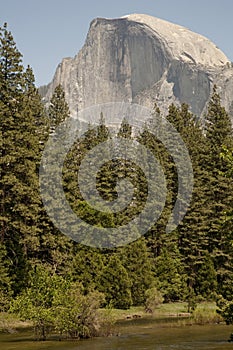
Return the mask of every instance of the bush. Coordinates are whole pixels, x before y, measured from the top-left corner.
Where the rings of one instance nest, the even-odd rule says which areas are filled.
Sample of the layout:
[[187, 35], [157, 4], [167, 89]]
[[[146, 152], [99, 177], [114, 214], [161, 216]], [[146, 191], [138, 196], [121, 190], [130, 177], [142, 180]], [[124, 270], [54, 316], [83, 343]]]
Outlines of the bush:
[[102, 309], [98, 312], [100, 312], [100, 317], [101, 327], [99, 331], [99, 336], [105, 336], [103, 337], [112, 336], [114, 333], [115, 335], [115, 326], [114, 328], [116, 321], [115, 313], [110, 303], [110, 305], [104, 309]]
[[217, 304], [219, 308], [217, 311], [223, 318], [227, 325], [229, 325], [233, 324], [233, 301], [228, 301], [224, 299], [222, 297], [218, 299]]
[[210, 309], [207, 305], [206, 307], [204, 302], [203, 307], [201, 303], [193, 312], [192, 317], [194, 324], [202, 324], [200, 325], [209, 324], [214, 324], [219, 323], [222, 321], [222, 317], [216, 312], [216, 309]]
[[79, 287], [75, 284], [71, 284], [68, 288], [65, 293], [59, 294], [56, 298], [53, 306], [54, 324], [55, 329], [59, 332], [60, 336], [64, 335], [71, 338], [89, 338], [98, 335], [102, 324], [100, 315], [98, 310], [104, 298], [102, 293], [94, 291], [86, 295], [83, 295]]
[[30, 274], [30, 278], [29, 285], [12, 303], [10, 311], [17, 313], [19, 317], [23, 320], [30, 320], [33, 322], [35, 334], [36, 338], [45, 340], [51, 329], [53, 325], [53, 315], [52, 310], [54, 294], [62, 289], [61, 288], [62, 279], [56, 275], [52, 275], [44, 268], [39, 266]]
[[162, 295], [161, 292], [157, 290], [158, 289], [154, 287], [149, 289], [145, 292], [146, 299], [145, 306], [145, 310], [146, 312], [153, 313], [154, 311], [163, 301], [164, 300]]
[[8, 310], [10, 306], [11, 296], [9, 292], [8, 294], [5, 290], [1, 290], [0, 288], [0, 313], [3, 312], [9, 311]]
[[[233, 301], [231, 297], [231, 300], [227, 300], [225, 299], [220, 295], [217, 300], [217, 305], [219, 309], [217, 309], [217, 311], [222, 317], [226, 323], [228, 325], [229, 325], [233, 324]], [[233, 333], [231, 333], [230, 337], [229, 342], [233, 342]]]
[[38, 340], [45, 340], [52, 329], [59, 333], [60, 337], [64, 335], [73, 338], [88, 338], [97, 335], [101, 325], [101, 320], [99, 316], [98, 310], [104, 298], [102, 293], [96, 292], [92, 292], [86, 295], [83, 295], [81, 286], [66, 280], [61, 277], [51, 273], [42, 267], [38, 267], [31, 275], [29, 286], [25, 291], [14, 300], [11, 307], [11, 311], [16, 313], [24, 320], [30, 320], [34, 323], [35, 335]]

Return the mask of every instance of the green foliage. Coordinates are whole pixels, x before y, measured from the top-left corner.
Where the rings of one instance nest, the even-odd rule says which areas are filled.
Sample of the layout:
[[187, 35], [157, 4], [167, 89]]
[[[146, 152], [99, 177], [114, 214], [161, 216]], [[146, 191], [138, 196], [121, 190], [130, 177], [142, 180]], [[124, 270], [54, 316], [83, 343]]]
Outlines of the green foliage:
[[21, 55], [17, 49], [12, 35], [8, 30], [6, 25], [0, 29], [0, 130], [1, 137], [0, 186], [1, 219], [0, 234], [1, 241], [5, 244], [9, 259], [13, 262], [10, 266], [10, 273], [14, 280], [13, 288], [15, 293], [19, 292], [22, 288], [27, 277], [27, 271], [29, 263], [29, 259], [35, 257], [39, 248], [39, 235], [40, 231], [38, 225], [40, 206], [38, 167], [40, 151], [40, 135], [37, 129], [37, 123], [43, 112], [42, 105], [37, 91], [34, 86], [34, 78], [30, 67], [25, 71], [23, 70]]
[[186, 301], [187, 299], [187, 312], [192, 312], [196, 309], [197, 305], [197, 298], [196, 294], [194, 290], [191, 286], [189, 286], [189, 290], [188, 291]]
[[100, 276], [100, 281], [99, 283], [100, 287], [100, 291], [104, 292], [107, 304], [115, 308], [124, 309], [128, 309], [132, 305], [131, 288], [132, 283], [129, 277], [126, 269], [124, 268], [116, 254], [113, 254], [109, 259], [108, 263]]
[[[61, 334], [74, 337], [87, 337], [97, 334], [101, 325], [97, 310], [103, 301], [101, 292], [105, 294], [105, 305], [126, 309], [132, 305], [154, 304], [160, 298], [153, 286], [161, 292], [165, 301], [187, 300], [189, 311], [194, 310], [198, 299], [213, 299], [217, 292], [226, 299], [220, 311], [228, 323], [232, 322], [233, 268], [233, 222], [232, 200], [233, 146], [231, 122], [226, 110], [222, 107], [219, 95], [215, 86], [207, 110], [204, 127], [190, 111], [186, 103], [179, 106], [171, 105], [166, 116], [167, 120], [174, 125], [186, 144], [192, 161], [194, 176], [193, 198], [184, 219], [174, 233], [166, 234], [166, 226], [176, 200], [178, 187], [177, 169], [173, 159], [165, 147], [150, 130], [160, 130], [161, 113], [156, 105], [152, 113], [152, 119], [140, 134], [136, 136], [132, 133], [132, 126], [124, 119], [119, 129], [118, 137], [137, 140], [148, 148], [160, 162], [166, 177], [167, 191], [165, 207], [160, 217], [143, 239], [138, 240], [113, 252], [82, 247], [66, 237], [52, 224], [43, 207], [39, 192], [39, 168], [41, 155], [49, 135], [54, 134], [56, 127], [70, 116], [63, 87], [57, 85], [46, 112], [36, 87], [32, 69], [23, 67], [21, 54], [17, 48], [12, 35], [5, 24], [0, 30], [0, 226], [0, 309], [4, 312], [8, 308], [11, 297], [16, 297], [11, 310], [17, 311], [23, 319], [33, 319], [39, 338], [45, 338], [51, 327]], [[116, 227], [127, 223], [143, 210], [148, 188], [145, 173], [125, 157], [111, 160], [102, 166], [96, 178], [96, 188], [103, 199], [109, 201], [117, 199], [116, 184], [121, 179], [128, 178], [135, 188], [131, 205], [118, 213], [108, 213], [91, 208], [84, 200], [77, 185], [77, 176], [81, 162], [90, 149], [102, 142], [112, 138], [101, 112], [99, 125], [95, 128], [91, 126], [84, 136], [74, 144], [66, 158], [63, 170], [63, 183], [66, 197], [75, 213], [83, 220], [95, 227]], [[126, 234], [138, 236], [137, 228]], [[55, 184], [53, 175], [49, 181]], [[113, 244], [117, 237], [111, 237]], [[160, 185], [155, 183], [155, 190]]]
[[7, 290], [9, 287], [10, 281], [8, 267], [9, 269], [9, 262], [7, 258], [7, 253], [5, 248], [3, 244], [0, 243], [0, 274], [1, 278], [0, 283], [0, 290]]
[[196, 309], [192, 312], [192, 316], [191, 320], [194, 321], [194, 324], [204, 325], [205, 324], [220, 324], [218, 323], [222, 322], [222, 317], [216, 311], [216, 305], [214, 302], [213, 307], [205, 303], [201, 303], [197, 305]]
[[51, 330], [56, 330], [61, 336], [64, 335], [74, 338], [87, 338], [96, 335], [100, 326], [100, 319], [98, 313], [98, 309], [103, 299], [103, 295], [97, 292], [92, 292], [84, 296], [80, 285], [64, 279], [60, 276], [53, 274], [41, 266], [37, 266], [34, 271], [30, 273], [30, 281], [28, 286], [12, 303], [11, 311], [16, 313], [24, 320], [29, 320], [33, 321], [35, 332], [37, 339], [45, 340]]
[[65, 99], [65, 94], [63, 89], [61, 85], [58, 85], [55, 89], [49, 104], [48, 112], [48, 116], [50, 128], [50, 134], [54, 133], [56, 127], [60, 124], [67, 118], [69, 117], [69, 108], [67, 103]]
[[[205, 117], [206, 127], [206, 137], [210, 144], [211, 150], [211, 155], [219, 155], [221, 151], [221, 148], [223, 145], [227, 146], [229, 139], [232, 134], [232, 127], [230, 119], [225, 109], [221, 104], [221, 100], [219, 95], [217, 92], [217, 87], [215, 84], [213, 91], [211, 99], [208, 106], [208, 111]], [[215, 157], [218, 165], [221, 161], [219, 157]]]
[[85, 292], [96, 289], [100, 289], [99, 278], [103, 271], [104, 267], [103, 255], [101, 253], [90, 248], [84, 247], [83, 248], [79, 247], [74, 257], [73, 264], [72, 273], [74, 281], [79, 281], [83, 285]]
[[54, 295], [53, 308], [53, 316], [54, 320], [53, 322], [55, 329], [59, 332], [60, 336], [63, 334], [72, 338], [89, 338], [95, 336], [97, 336], [102, 323], [98, 310], [101, 303], [103, 303], [104, 298], [103, 294], [95, 291], [91, 292], [84, 296], [79, 285], [74, 283], [71, 284], [67, 283], [63, 287], [63, 293], [58, 289]]
[[145, 291], [153, 284], [152, 261], [148, 252], [145, 240], [142, 238], [126, 246], [119, 250], [119, 254], [120, 260], [126, 270], [128, 275], [131, 282], [131, 294], [134, 307], [138, 305], [143, 305], [145, 301]]
[[0, 242], [0, 277], [1, 275], [0, 284], [0, 312], [2, 312], [8, 310], [11, 296], [11, 282], [9, 274], [9, 262], [7, 258], [7, 253], [5, 248]]
[[187, 277], [184, 273], [184, 268], [182, 264], [181, 257], [177, 248], [173, 248], [172, 250], [167, 248], [163, 248], [160, 255], [155, 260], [155, 273], [157, 280], [157, 285], [160, 291], [162, 292], [165, 302], [176, 301], [182, 300], [187, 292], [187, 287], [186, 283]]
[[220, 296], [217, 301], [217, 305], [218, 307], [217, 311], [223, 318], [227, 325], [229, 325], [233, 324], [233, 300], [229, 301], [230, 300], [226, 300], [221, 296]]
[[210, 254], [207, 252], [205, 256], [203, 256], [198, 269], [198, 274], [196, 278], [196, 284], [195, 286], [196, 294], [200, 295], [207, 300], [214, 300], [217, 287], [217, 278], [213, 260], [211, 258]]
[[232, 253], [231, 240], [232, 232], [222, 224], [226, 221], [226, 214], [232, 206], [233, 183], [231, 178], [227, 177], [228, 169], [226, 162], [221, 156], [224, 147], [232, 148], [232, 134], [231, 121], [225, 109], [221, 105], [220, 97], [215, 86], [209, 105], [208, 112], [206, 116], [206, 137], [209, 151], [206, 160], [206, 168], [208, 171], [208, 181], [209, 191], [206, 192], [209, 213], [208, 218], [208, 248], [213, 259], [217, 275], [218, 289], [218, 293], [222, 293], [226, 297], [224, 289], [228, 279], [232, 281]]
[[38, 265], [30, 274], [30, 279], [28, 287], [14, 300], [11, 309], [12, 312], [16, 312], [23, 320], [32, 320], [34, 325], [35, 331], [37, 338], [45, 340], [52, 326], [53, 322], [53, 300], [55, 293], [60, 292], [65, 292], [61, 289], [63, 288], [62, 281], [59, 277], [55, 275], [51, 275], [46, 269]]
[[[158, 221], [152, 227], [146, 235], [147, 242], [150, 249], [154, 256], [155, 257], [159, 256], [164, 245], [167, 239], [166, 234], [165, 236], [166, 227], [171, 211], [175, 201], [176, 189], [174, 192], [175, 183], [177, 179], [177, 175], [175, 170], [175, 166], [171, 156], [165, 147], [150, 131], [153, 130], [155, 134], [159, 131], [160, 133], [161, 127], [160, 122], [162, 117], [159, 109], [155, 105], [152, 116], [152, 120], [144, 129], [137, 139], [137, 141], [144, 145], [151, 151], [154, 156], [159, 162], [162, 167], [164, 174], [166, 174], [166, 183], [167, 188], [166, 201], [165, 206]], [[145, 188], [148, 182], [143, 183], [143, 178], [141, 175], [140, 180], [142, 184], [141, 195], [141, 201], [145, 202], [147, 193], [145, 193]]]
[[154, 287], [149, 289], [145, 292], [146, 301], [145, 302], [145, 311], [151, 313], [153, 313], [156, 308], [162, 303], [164, 299], [161, 292], [157, 290], [158, 289]]
[[[223, 238], [225, 235], [225, 253], [228, 260], [226, 266], [222, 272], [225, 275], [221, 285], [221, 292], [227, 300], [231, 300], [233, 293], [233, 268], [232, 270], [233, 262], [233, 211], [232, 207], [228, 208], [225, 216], [223, 220], [221, 220], [221, 230], [223, 234]], [[233, 147], [228, 147], [228, 148], [224, 146], [221, 154], [220, 155], [224, 161], [226, 166], [226, 170], [225, 173], [221, 173], [226, 177], [232, 180], [233, 172]]]
[[222, 152], [220, 154], [221, 159], [223, 159], [225, 161], [227, 169], [228, 170], [226, 174], [224, 174], [232, 178], [233, 174], [233, 148], [228, 148], [225, 146], [222, 147]]

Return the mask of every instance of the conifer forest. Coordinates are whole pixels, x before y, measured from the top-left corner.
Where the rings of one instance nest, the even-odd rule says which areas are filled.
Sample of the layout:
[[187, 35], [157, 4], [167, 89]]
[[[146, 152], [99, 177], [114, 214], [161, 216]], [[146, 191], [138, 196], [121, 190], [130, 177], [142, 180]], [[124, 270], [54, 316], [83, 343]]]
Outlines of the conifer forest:
[[[233, 115], [222, 106], [217, 85], [213, 90], [204, 118], [197, 118], [186, 104], [177, 105], [171, 104], [164, 118], [172, 124], [182, 138], [188, 150], [193, 167], [194, 183], [191, 202], [182, 221], [176, 229], [167, 234], [166, 227], [177, 197], [177, 170], [175, 162], [165, 147], [151, 132], [148, 123], [138, 134], [132, 133], [132, 127], [125, 118], [119, 126], [118, 137], [139, 142], [152, 152], [161, 165], [166, 178], [167, 191], [165, 205], [159, 218], [145, 235], [128, 244], [110, 249], [94, 247], [78, 243], [65, 235], [53, 224], [44, 207], [40, 192], [39, 171], [42, 154], [47, 141], [58, 125], [71, 116], [62, 85], [57, 85], [49, 104], [45, 104], [36, 86], [32, 68], [23, 66], [22, 56], [6, 23], [0, 30], [0, 147], [1, 151], [0, 176], [0, 313], [17, 313], [21, 319], [32, 320], [39, 338], [45, 339], [51, 326], [61, 335], [65, 333], [72, 337], [87, 338], [97, 334], [101, 323], [104, 328], [104, 322], [99, 315], [99, 308], [107, 314], [110, 309], [128, 309], [132, 306], [145, 306], [148, 311], [152, 308], [153, 300], [161, 303], [186, 302], [190, 313], [200, 301], [216, 301], [220, 312], [228, 324], [233, 323], [233, 147], [232, 121]], [[116, 185], [119, 178], [128, 178], [133, 186], [134, 194], [131, 204], [119, 213], [107, 213], [91, 208], [85, 201], [77, 186], [77, 176], [81, 162], [89, 150], [104, 141], [111, 140], [111, 133], [102, 114], [97, 127], [90, 126], [85, 135], [72, 146], [65, 160], [62, 179], [64, 191], [72, 209], [83, 220], [94, 226], [103, 227], [120, 227], [139, 214], [147, 195], [148, 188], [145, 176], [139, 166], [126, 159], [115, 159], [103, 165], [96, 179], [96, 187], [102, 198], [107, 201], [117, 199]], [[151, 112], [152, 121], [162, 114], [156, 105]]]

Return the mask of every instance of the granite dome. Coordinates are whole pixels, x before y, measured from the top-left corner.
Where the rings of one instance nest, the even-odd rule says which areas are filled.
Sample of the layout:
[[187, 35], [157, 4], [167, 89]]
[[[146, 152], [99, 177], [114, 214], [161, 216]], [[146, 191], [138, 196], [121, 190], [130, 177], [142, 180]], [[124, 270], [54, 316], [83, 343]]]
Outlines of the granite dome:
[[92, 21], [83, 47], [74, 58], [64, 58], [57, 68], [53, 80], [48, 86], [43, 88], [43, 93], [46, 101], [50, 99], [55, 88], [59, 83], [63, 86], [70, 109], [71, 115], [75, 116], [82, 109], [98, 104], [113, 102], [133, 102], [153, 109], [155, 102], [164, 114], [171, 104], [187, 103], [193, 113], [199, 116], [203, 116], [212, 91], [213, 83], [218, 86], [223, 105], [229, 110], [233, 105], [233, 69], [231, 63], [222, 51], [208, 39], [183, 27], [151, 16], [139, 14], [133, 14], [124, 17], [112, 19], [102, 18], [97, 18]]
[[149, 27], [159, 36], [170, 51], [173, 57], [179, 60], [182, 60], [187, 62], [191, 62], [205, 66], [221, 66], [225, 65], [230, 61], [222, 51], [213, 43], [208, 39], [201, 35], [191, 31], [184, 27], [152, 16], [141, 14], [133, 14], [122, 17], [128, 19], [126, 20], [137, 22], [145, 25]]

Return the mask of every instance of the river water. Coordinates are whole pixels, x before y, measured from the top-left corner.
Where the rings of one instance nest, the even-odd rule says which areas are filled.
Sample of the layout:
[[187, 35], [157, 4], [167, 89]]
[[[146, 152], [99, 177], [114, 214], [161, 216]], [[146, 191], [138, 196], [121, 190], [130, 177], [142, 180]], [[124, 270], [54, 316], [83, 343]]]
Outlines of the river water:
[[106, 338], [98, 338], [75, 342], [70, 341], [68, 342], [49, 341], [45, 342], [34, 342], [32, 336], [26, 331], [14, 334], [0, 334], [0, 349], [3, 350], [166, 350], [170, 349], [177, 350], [233, 350], [233, 344], [227, 341], [231, 332], [233, 331], [232, 327], [224, 325], [186, 326], [179, 326], [153, 322], [149, 320], [136, 320], [134, 321], [128, 321], [118, 326], [119, 335]]

